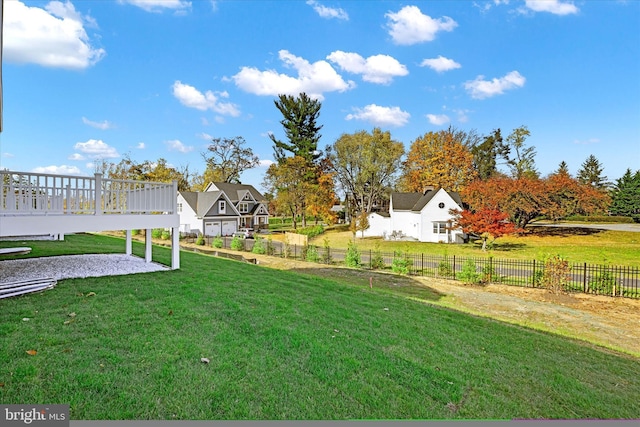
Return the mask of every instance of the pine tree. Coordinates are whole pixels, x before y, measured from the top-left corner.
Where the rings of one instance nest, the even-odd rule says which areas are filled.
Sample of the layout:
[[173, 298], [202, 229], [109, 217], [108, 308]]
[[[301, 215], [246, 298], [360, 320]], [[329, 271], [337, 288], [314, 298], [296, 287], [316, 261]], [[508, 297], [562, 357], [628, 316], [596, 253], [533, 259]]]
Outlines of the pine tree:
[[611, 214], [615, 215], [632, 217], [635, 222], [640, 222], [640, 169], [632, 175], [631, 169], [627, 169], [624, 175], [616, 181], [612, 194], [612, 202], [610, 208]]
[[567, 164], [565, 161], [561, 161], [558, 168], [555, 173], [556, 174], [570, 175]]
[[582, 164], [577, 176], [578, 181], [584, 184], [588, 184], [600, 190], [604, 190], [611, 184], [607, 181], [607, 177], [602, 175], [604, 169], [602, 165], [594, 155], [590, 155]]

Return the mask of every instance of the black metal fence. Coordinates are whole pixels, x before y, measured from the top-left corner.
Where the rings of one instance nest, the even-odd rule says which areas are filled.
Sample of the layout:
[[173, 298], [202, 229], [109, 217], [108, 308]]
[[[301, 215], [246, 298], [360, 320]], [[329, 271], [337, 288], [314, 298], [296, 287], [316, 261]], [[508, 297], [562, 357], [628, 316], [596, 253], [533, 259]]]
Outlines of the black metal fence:
[[[419, 253], [385, 252], [367, 249], [356, 251], [360, 268], [375, 270], [405, 272], [411, 275], [458, 280], [468, 280], [470, 273], [481, 283], [495, 283], [525, 287], [542, 288], [545, 269], [545, 263], [537, 260], [519, 260], [484, 257], [443, 256]], [[589, 264], [585, 263], [570, 263], [565, 290], [600, 295], [640, 298], [640, 268], [636, 267]], [[311, 245], [304, 247], [296, 245], [290, 245], [268, 239], [260, 239], [261, 252], [268, 255], [332, 265], [344, 265], [348, 255], [348, 250]], [[236, 239], [236, 244], [231, 237], [213, 237], [205, 236], [202, 242], [203, 246], [210, 248], [234, 249], [242, 252], [253, 252], [257, 241], [253, 239]], [[183, 242], [196, 243], [196, 237], [184, 237]]]

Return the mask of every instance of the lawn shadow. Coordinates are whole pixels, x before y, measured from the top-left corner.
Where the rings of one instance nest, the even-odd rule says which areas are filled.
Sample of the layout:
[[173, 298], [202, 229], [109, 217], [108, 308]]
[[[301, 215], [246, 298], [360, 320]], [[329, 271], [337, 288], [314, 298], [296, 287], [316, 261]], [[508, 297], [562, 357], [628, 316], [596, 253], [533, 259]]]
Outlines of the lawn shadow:
[[589, 236], [600, 233], [605, 230], [594, 228], [590, 228], [570, 225], [554, 226], [536, 225], [532, 224], [525, 235], [540, 237], [560, 237], [583, 236]]
[[294, 268], [287, 270], [300, 274], [313, 276], [336, 281], [340, 283], [359, 288], [363, 290], [376, 290], [390, 293], [408, 298], [420, 300], [427, 302], [432, 301], [437, 301], [446, 295], [409, 276], [402, 275], [378, 271], [364, 270], [335, 266]]

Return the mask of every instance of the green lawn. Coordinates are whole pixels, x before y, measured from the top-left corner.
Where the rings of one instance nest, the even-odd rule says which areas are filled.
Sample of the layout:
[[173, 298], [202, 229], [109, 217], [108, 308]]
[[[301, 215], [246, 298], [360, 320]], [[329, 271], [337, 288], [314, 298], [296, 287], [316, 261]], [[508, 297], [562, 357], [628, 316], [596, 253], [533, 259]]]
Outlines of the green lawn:
[[[565, 229], [546, 227], [532, 227], [530, 233], [518, 236], [506, 236], [496, 240], [491, 250], [482, 253], [480, 241], [466, 244], [446, 244], [400, 241], [385, 241], [380, 238], [357, 238], [356, 243], [361, 250], [375, 250], [377, 246], [382, 251], [392, 252], [398, 250], [413, 253], [473, 257], [485, 257], [490, 255], [495, 258], [514, 259], [542, 260], [548, 255], [559, 255], [573, 263], [606, 264], [636, 267], [640, 267], [640, 232], [605, 231], [590, 229]], [[347, 248], [347, 242], [354, 236], [349, 232], [334, 232], [330, 231], [315, 238], [312, 243], [322, 247], [324, 237], [328, 238], [330, 246], [334, 248]]]
[[[640, 418], [640, 360], [562, 338], [422, 303], [389, 292], [182, 251], [181, 270], [125, 276], [64, 280], [48, 292], [0, 301], [0, 403], [69, 403], [72, 419], [498, 419], [525, 418]], [[69, 235], [64, 242], [29, 242], [33, 256], [90, 252], [123, 252], [124, 240], [105, 236]], [[170, 249], [154, 246], [154, 258], [170, 264]], [[421, 298], [436, 301], [439, 295], [426, 289]], [[134, 242], [134, 252], [142, 254], [144, 245]]]

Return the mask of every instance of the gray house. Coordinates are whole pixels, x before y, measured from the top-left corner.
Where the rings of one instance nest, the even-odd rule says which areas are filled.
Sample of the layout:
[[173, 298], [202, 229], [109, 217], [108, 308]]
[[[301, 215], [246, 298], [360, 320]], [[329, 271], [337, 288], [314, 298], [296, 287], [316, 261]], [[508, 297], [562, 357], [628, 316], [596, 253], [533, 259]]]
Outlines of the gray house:
[[180, 219], [180, 232], [185, 233], [193, 233], [211, 236], [228, 236], [243, 228], [264, 229], [268, 227], [269, 214], [265, 197], [251, 185], [212, 182], [206, 188], [204, 192], [178, 192], [177, 208]]

